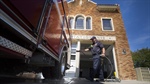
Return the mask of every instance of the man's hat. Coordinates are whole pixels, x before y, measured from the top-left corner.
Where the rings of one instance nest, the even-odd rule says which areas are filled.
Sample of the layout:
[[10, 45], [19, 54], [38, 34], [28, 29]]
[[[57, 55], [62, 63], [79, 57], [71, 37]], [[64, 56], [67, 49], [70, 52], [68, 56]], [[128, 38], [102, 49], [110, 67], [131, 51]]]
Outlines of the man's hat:
[[96, 39], [96, 37], [94, 35], [90, 40]]

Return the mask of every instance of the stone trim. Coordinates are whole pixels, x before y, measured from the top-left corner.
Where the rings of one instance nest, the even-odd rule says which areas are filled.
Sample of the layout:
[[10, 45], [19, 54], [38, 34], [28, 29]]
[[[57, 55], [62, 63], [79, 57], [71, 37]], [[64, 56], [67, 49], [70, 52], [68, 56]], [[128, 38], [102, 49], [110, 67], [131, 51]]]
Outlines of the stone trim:
[[90, 35], [72, 35], [72, 39], [81, 39], [88, 40], [93, 36], [94, 36], [98, 39], [96, 40], [103, 40], [112, 41], [116, 41], [116, 36], [102, 36]]

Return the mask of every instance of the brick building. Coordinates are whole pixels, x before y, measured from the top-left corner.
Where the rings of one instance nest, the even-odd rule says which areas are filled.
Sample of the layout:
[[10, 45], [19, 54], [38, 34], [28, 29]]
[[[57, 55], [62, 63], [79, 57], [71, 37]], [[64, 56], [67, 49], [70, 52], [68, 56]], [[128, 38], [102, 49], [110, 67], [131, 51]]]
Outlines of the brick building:
[[[68, 69], [66, 76], [81, 77], [88, 77], [90, 72], [90, 68], [92, 68], [92, 57], [90, 52], [85, 52], [86, 55], [83, 54], [78, 52], [74, 52], [77, 50], [81, 50], [88, 47], [92, 42], [89, 40], [92, 36], [96, 36], [98, 40], [102, 42], [105, 46], [106, 52], [107, 57], [111, 60], [113, 67], [113, 72], [115, 71], [116, 72], [116, 76], [122, 80], [135, 80], [136, 76], [135, 72], [131, 55], [125, 28], [124, 29], [124, 24], [120, 10], [120, 9], [119, 5], [115, 4], [98, 4], [94, 2], [91, 0], [72, 0], [68, 2], [68, 8], [69, 12], [68, 19], [69, 22], [73, 40], [72, 46], [71, 61], [71, 66], [72, 66], [69, 71]], [[105, 78], [107, 78], [109, 74], [111, 75], [109, 77], [109, 78], [114, 75], [109, 73], [111, 72], [110, 64], [104, 57], [103, 65], [103, 69]]]

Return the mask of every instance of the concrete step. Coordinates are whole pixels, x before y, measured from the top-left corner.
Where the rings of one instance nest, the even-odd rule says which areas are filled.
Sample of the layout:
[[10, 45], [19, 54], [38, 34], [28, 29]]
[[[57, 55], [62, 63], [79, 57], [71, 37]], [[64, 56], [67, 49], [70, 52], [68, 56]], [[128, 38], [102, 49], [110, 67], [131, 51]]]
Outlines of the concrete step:
[[143, 79], [143, 81], [147, 81], [150, 82], [150, 79]]
[[142, 74], [150, 74], [149, 71], [141, 71]]
[[150, 71], [148, 70], [140, 70], [143, 71]]
[[144, 76], [143, 79], [150, 79], [150, 76]]
[[150, 77], [143, 77], [143, 79], [150, 79]]
[[148, 70], [148, 68], [146, 67], [141, 67], [141, 70]]
[[142, 74], [142, 76], [150, 76], [150, 74]]
[[140, 74], [143, 76], [150, 76], [150, 74]]

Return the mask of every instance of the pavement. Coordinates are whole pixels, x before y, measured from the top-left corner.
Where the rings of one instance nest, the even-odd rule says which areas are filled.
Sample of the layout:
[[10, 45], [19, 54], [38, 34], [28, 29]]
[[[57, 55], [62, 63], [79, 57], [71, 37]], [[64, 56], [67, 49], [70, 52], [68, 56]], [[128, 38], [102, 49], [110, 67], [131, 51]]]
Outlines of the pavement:
[[103, 84], [150, 84], [150, 82], [146, 82], [134, 80], [123, 80], [119, 83], [120, 82], [106, 82]]
[[[139, 81], [135, 80], [122, 80], [119, 82], [110, 80], [106, 80], [106, 82], [98, 82], [96, 81], [92, 82], [84, 78], [71, 78], [73, 79], [69, 78], [71, 79], [67, 78], [64, 78], [66, 81], [69, 80], [71, 81], [66, 84], [150, 84], [150, 82]], [[64, 84], [65, 84], [65, 83], [64, 82]]]
[[139, 81], [135, 80], [121, 80], [120, 82], [113, 80], [106, 80], [106, 82], [100, 82], [96, 81], [92, 82], [88, 80], [85, 78], [74, 78], [66, 77], [61, 80], [57, 80], [56, 78], [56, 80], [46, 79], [34, 79], [26, 78], [12, 77], [0, 77], [0, 84], [150, 84], [150, 82]]

